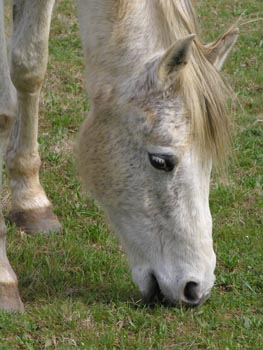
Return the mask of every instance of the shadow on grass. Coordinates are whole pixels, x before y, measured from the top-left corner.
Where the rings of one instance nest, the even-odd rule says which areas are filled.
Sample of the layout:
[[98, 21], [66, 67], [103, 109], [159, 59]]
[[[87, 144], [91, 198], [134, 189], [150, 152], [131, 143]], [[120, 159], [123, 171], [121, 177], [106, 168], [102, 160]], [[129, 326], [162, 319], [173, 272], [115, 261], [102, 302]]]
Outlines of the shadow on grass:
[[70, 256], [70, 261], [66, 261], [65, 256], [54, 256], [60, 254], [59, 249], [55, 252], [45, 254], [45, 247], [38, 247], [41, 252], [38, 256], [37, 260], [32, 259], [31, 255], [27, 261], [26, 252], [24, 254], [25, 261], [19, 261], [14, 264], [14, 268], [17, 273], [19, 284], [19, 288], [22, 299], [25, 303], [36, 302], [43, 299], [50, 300], [55, 299], [77, 301], [81, 301], [87, 304], [100, 303], [106, 304], [120, 302], [127, 302], [133, 304], [137, 304], [140, 299], [140, 294], [136, 287], [133, 283], [127, 265], [119, 261], [119, 265], [114, 261], [115, 267], [104, 266], [98, 263], [99, 255], [96, 260], [88, 261], [82, 261], [80, 257]]

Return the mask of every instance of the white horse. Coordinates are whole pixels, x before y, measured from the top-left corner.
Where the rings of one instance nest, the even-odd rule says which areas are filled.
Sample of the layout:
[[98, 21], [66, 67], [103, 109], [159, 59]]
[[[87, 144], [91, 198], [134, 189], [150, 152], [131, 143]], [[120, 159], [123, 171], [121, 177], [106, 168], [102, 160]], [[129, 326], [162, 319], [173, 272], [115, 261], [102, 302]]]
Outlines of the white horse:
[[[151, 300], [159, 291], [167, 301], [173, 304], [199, 305], [207, 298], [214, 283], [214, 272], [216, 260], [212, 244], [212, 224], [208, 201], [211, 164], [222, 160], [229, 137], [225, 97], [226, 87], [218, 73], [238, 36], [238, 28], [232, 28], [215, 42], [205, 45], [199, 39], [195, 16], [190, 0], [78, 0], [77, 4], [85, 59], [88, 92], [91, 103], [90, 112], [81, 129], [76, 148], [80, 174], [86, 187], [105, 211], [110, 223], [119, 236], [128, 254], [134, 280], [146, 300]], [[10, 64], [7, 59], [4, 30], [3, 0], [0, 0], [0, 147], [1, 165], [5, 153], [12, 194], [11, 220], [28, 232], [47, 232], [60, 230], [59, 220], [52, 212], [50, 203], [39, 181], [40, 160], [37, 141], [38, 125], [38, 102], [48, 60], [48, 41], [51, 17], [54, 0], [13, 0], [13, 19]], [[6, 231], [4, 221], [1, 215], [0, 238], [0, 308], [8, 310], [23, 310], [23, 305], [19, 296], [16, 277], [6, 256]]]

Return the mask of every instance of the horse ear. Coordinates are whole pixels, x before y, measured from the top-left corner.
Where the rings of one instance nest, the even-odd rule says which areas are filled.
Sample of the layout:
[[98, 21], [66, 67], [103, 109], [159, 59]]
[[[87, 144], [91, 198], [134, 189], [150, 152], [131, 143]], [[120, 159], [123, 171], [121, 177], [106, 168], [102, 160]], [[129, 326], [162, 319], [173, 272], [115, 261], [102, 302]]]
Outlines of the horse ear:
[[191, 55], [192, 43], [195, 37], [195, 34], [192, 34], [185, 37], [176, 41], [166, 52], [162, 57], [159, 64], [158, 69], [157, 75], [160, 82], [164, 84], [168, 81], [171, 81], [175, 77], [177, 72], [184, 68], [188, 62]]
[[218, 71], [220, 71], [221, 70], [224, 63], [238, 38], [239, 34], [239, 29], [237, 28], [232, 28], [229, 30], [220, 37], [215, 41], [205, 46], [206, 50], [206, 56], [209, 61], [213, 64]]

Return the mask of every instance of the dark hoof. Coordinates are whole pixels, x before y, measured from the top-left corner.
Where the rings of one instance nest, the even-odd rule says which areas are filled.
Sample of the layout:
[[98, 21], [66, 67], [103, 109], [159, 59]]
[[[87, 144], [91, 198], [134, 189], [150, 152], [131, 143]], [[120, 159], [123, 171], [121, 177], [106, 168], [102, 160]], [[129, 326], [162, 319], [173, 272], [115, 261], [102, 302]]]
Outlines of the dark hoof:
[[22, 312], [24, 311], [24, 307], [19, 295], [18, 289], [16, 283], [4, 284], [0, 284], [0, 311], [18, 312]]
[[51, 207], [44, 207], [46, 208], [41, 208], [25, 210], [18, 211], [14, 210], [9, 213], [9, 217], [10, 221], [14, 223], [28, 233], [40, 233], [40, 232], [48, 234], [54, 232], [60, 232], [62, 227], [56, 215], [52, 212]]

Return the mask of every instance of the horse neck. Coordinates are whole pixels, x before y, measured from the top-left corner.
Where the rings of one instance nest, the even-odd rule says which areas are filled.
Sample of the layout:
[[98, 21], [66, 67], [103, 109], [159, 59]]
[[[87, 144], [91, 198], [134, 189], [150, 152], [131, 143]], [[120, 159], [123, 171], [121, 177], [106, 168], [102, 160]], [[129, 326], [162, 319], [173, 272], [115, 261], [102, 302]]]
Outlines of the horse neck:
[[[106, 72], [113, 78], [116, 78], [134, 75], [142, 65], [159, 52], [169, 47], [174, 41], [176, 37], [169, 25], [169, 21], [161, 5], [162, 0], [121, 0], [119, 1], [113, 0], [105, 2], [104, 0], [89, 0], [89, 5], [85, 7], [85, 2], [79, 6], [79, 14], [82, 38], [86, 60], [86, 65], [89, 76], [95, 71]], [[165, 0], [172, 4], [174, 0]]]
[[[137, 78], [146, 62], [159, 53], [165, 50], [180, 37], [188, 34], [192, 30], [188, 27], [189, 8], [190, 4], [188, 0], [182, 0], [178, 1], [170, 0], [107, 0], [89, 0], [88, 7], [86, 1], [79, 0], [79, 17], [86, 64], [86, 70], [88, 78], [88, 92], [92, 97], [98, 86], [98, 90], [105, 89], [105, 86], [118, 86], [118, 90], [125, 91], [129, 86], [133, 86], [132, 82]], [[101, 94], [105, 94], [104, 90]]]

